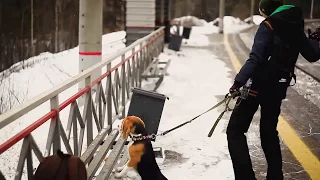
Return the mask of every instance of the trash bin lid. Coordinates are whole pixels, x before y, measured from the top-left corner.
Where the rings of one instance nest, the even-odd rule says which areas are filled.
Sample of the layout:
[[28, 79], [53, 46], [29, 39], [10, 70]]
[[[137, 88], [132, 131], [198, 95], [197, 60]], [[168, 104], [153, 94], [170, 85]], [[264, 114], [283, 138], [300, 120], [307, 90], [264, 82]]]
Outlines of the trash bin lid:
[[155, 98], [163, 100], [167, 99], [167, 95], [166, 97], [165, 95], [154, 92], [148, 91], [141, 89], [137, 88], [133, 88], [132, 91], [134, 93], [144, 95]]

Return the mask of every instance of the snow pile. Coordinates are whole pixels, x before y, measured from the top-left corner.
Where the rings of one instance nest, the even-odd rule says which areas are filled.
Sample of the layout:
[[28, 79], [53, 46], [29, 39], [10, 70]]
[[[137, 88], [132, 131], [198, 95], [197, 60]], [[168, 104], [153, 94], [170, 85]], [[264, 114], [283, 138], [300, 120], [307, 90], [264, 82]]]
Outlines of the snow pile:
[[197, 26], [202, 26], [207, 23], [205, 20], [197, 18], [198, 17], [190, 16], [184, 16], [182, 17], [173, 19], [172, 21], [175, 25], [175, 23], [179, 23], [182, 26], [188, 27]]
[[[236, 33], [240, 31], [249, 27], [251, 26], [247, 24], [239, 18], [238, 18], [231, 16], [224, 16], [223, 21], [224, 29], [224, 33]], [[201, 32], [205, 33], [209, 32], [218, 33], [219, 28], [218, 30], [220, 19], [221, 18], [216, 18], [216, 19], [212, 21], [205, 24], [203, 28], [206, 29]], [[201, 31], [200, 29], [199, 31]]]
[[[192, 27], [192, 33], [195, 32], [197, 33], [195, 34], [199, 34], [199, 33], [203, 35], [207, 34], [218, 33], [219, 27], [218, 29], [220, 18], [216, 18], [216, 19], [210, 22], [206, 22], [206, 21], [202, 19], [200, 20], [196, 18], [192, 17], [193, 21], [197, 21], [199, 25], [195, 26]], [[251, 27], [252, 26], [248, 24], [241, 20], [241, 19], [230, 16], [224, 16], [223, 20], [224, 24], [224, 33], [238, 33], [238, 32], [247, 28]], [[178, 27], [174, 26], [171, 28], [171, 32], [172, 34], [176, 32], [177, 28]], [[181, 25], [180, 30], [180, 34], [182, 34], [183, 28]], [[183, 19], [187, 19], [187, 17], [183, 17], [185, 18], [180, 18]], [[189, 19], [191, 19], [190, 16]]]
[[[254, 15], [253, 17], [253, 21], [255, 25], [260, 25], [260, 23], [264, 20], [266, 19], [262, 16], [258, 15]], [[251, 21], [251, 17], [249, 17], [245, 19], [244, 22], [249, 23]]]
[[[184, 16], [182, 17], [173, 19], [172, 22], [172, 24], [180, 24], [179, 30], [181, 35], [183, 31], [183, 27], [192, 27], [193, 30], [195, 28], [198, 27], [206, 26], [208, 22], [202, 19], [198, 19], [197, 17], [191, 16]], [[177, 26], [173, 25], [170, 30], [171, 34], [175, 34], [177, 31]]]
[[[77, 74], [78, 74], [79, 60], [78, 52], [80, 48], [76, 47], [75, 48], [63, 51], [55, 54], [47, 52], [44, 52], [38, 55], [25, 60], [24, 62], [19, 62], [15, 64], [10, 68], [0, 73], [0, 98], [0, 112], [4, 112], [45, 91], [53, 87], [56, 83], [60, 83], [69, 78]], [[125, 38], [126, 33], [124, 31], [120, 31], [103, 35], [102, 40], [102, 54], [103, 58], [120, 49], [124, 48], [125, 46], [122, 40]], [[41, 84], [41, 87], [32, 89], [29, 88], [33, 84]], [[57, 76], [53, 75], [57, 73]]]
[[[243, 21], [239, 18], [238, 18], [231, 16], [224, 16], [223, 21], [224, 25], [229, 26], [234, 25], [245, 24], [244, 21]], [[219, 22], [220, 22], [220, 18], [219, 17], [214, 20], [210, 22], [209, 23], [213, 25], [218, 26]]]

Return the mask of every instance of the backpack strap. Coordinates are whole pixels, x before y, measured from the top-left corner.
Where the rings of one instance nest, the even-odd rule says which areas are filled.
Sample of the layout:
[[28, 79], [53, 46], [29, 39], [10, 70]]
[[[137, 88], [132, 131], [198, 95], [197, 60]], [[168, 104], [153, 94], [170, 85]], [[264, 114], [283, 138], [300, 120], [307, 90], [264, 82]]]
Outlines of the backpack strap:
[[269, 21], [265, 20], [264, 22], [273, 32], [273, 28]]
[[[294, 84], [290, 84], [289, 82], [289, 86], [294, 86], [296, 83], [296, 76], [294, 72], [291, 72], [291, 76], [292, 76], [290, 80], [291, 82], [291, 79], [294, 79]], [[271, 30], [272, 32], [274, 30], [271, 24], [268, 20], [265, 20], [264, 22]]]

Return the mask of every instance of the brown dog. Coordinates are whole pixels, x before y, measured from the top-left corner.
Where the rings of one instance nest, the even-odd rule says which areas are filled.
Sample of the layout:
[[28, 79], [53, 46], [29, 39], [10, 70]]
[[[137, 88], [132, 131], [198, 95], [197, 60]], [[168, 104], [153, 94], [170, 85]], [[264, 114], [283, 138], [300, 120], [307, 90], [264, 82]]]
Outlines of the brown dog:
[[134, 142], [129, 146], [129, 160], [125, 166], [115, 169], [119, 172], [115, 174], [115, 178], [121, 178], [130, 170], [135, 169], [139, 174], [143, 180], [167, 180], [167, 178], [162, 174], [158, 165], [156, 161], [153, 149], [150, 138], [146, 131], [144, 122], [138, 117], [134, 116], [127, 116], [123, 121], [121, 127], [122, 138], [125, 140], [130, 136]]

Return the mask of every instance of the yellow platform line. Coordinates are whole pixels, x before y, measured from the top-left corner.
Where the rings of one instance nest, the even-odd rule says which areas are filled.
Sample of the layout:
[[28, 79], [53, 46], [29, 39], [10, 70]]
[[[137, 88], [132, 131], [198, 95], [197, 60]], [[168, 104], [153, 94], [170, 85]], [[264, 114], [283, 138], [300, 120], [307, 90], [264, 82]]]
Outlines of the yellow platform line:
[[[312, 152], [308, 147], [299, 137], [295, 131], [290, 125], [284, 117], [280, 115], [278, 124], [277, 128], [281, 137], [286, 145], [297, 160], [308, 174], [312, 180], [320, 180], [320, 163], [318, 159]], [[225, 34], [224, 37], [224, 42], [225, 46], [234, 68], [238, 73], [242, 67], [239, 60], [232, 49], [229, 43], [227, 34]]]

